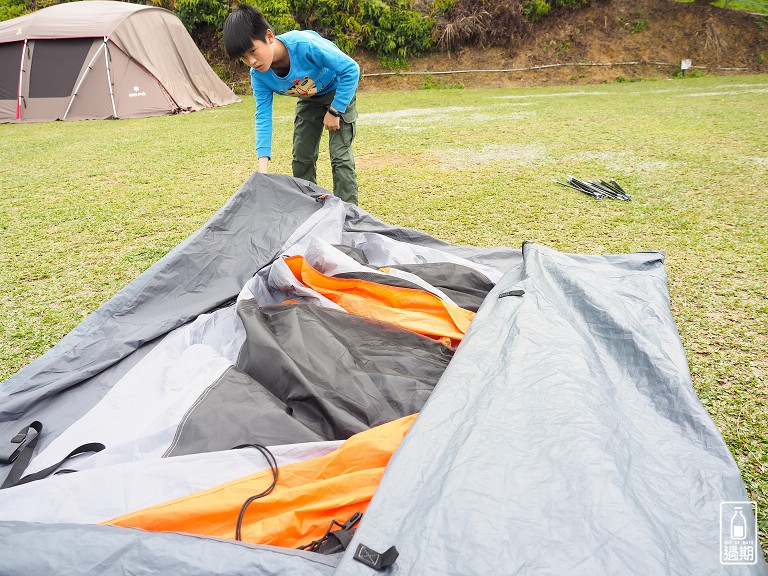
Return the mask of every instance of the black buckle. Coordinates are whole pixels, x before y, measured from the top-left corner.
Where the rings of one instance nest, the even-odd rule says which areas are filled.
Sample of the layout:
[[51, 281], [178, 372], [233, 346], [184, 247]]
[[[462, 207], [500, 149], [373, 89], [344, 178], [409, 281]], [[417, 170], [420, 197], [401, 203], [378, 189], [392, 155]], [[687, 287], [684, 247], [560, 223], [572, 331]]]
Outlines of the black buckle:
[[9, 441], [0, 441], [0, 464], [8, 464], [14, 462], [18, 456], [28, 435], [27, 431], [24, 431], [17, 434]]
[[360, 521], [363, 516], [361, 512], [355, 512], [344, 524], [340, 525], [342, 530], [350, 530], [356, 523]]

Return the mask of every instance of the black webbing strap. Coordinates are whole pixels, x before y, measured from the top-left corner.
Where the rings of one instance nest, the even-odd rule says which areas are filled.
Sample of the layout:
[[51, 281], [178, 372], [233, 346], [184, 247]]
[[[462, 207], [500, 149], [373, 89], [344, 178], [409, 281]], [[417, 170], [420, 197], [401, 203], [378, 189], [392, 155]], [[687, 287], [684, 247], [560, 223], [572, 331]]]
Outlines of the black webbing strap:
[[346, 550], [351, 542], [355, 532], [355, 529], [344, 529], [340, 530], [334, 531], [329, 534], [329, 537], [332, 536], [336, 538], [342, 550]]
[[[28, 426], [24, 428], [9, 441], [3, 442], [0, 448], [0, 463], [4, 464], [9, 463], [14, 463], [4, 483], [0, 485], [0, 489], [6, 488], [16, 484], [27, 467], [32, 457], [33, 453], [43, 429], [42, 423], [38, 421], [34, 421]], [[35, 431], [34, 437], [28, 441], [27, 440], [31, 430]]]
[[[36, 446], [43, 430], [43, 426], [39, 421], [35, 421], [21, 431], [8, 442], [0, 442], [0, 464], [13, 463], [10, 471], [0, 488], [3, 489], [28, 483], [46, 477], [52, 473], [66, 461], [76, 455], [91, 452], [98, 452], [106, 448], [102, 443], [88, 443], [76, 448], [60, 461], [40, 471], [22, 477], [30, 462]], [[31, 430], [36, 432], [35, 436], [24, 444]]]
[[512, 296], [522, 296], [525, 294], [524, 290], [520, 289], [516, 290], [511, 290], [503, 292], [499, 294], [498, 298], [502, 298]]

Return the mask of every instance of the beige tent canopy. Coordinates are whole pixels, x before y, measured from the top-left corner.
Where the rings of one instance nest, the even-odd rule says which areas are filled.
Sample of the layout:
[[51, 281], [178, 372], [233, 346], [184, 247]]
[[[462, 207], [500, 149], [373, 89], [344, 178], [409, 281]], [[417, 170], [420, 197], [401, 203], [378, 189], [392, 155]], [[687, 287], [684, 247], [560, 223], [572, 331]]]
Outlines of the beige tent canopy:
[[179, 19], [169, 11], [160, 8], [113, 1], [94, 0], [55, 5], [25, 16], [0, 23], [0, 122], [7, 122], [112, 118], [129, 118], [162, 115], [230, 104], [238, 101], [237, 97], [216, 75], [205, 60]]

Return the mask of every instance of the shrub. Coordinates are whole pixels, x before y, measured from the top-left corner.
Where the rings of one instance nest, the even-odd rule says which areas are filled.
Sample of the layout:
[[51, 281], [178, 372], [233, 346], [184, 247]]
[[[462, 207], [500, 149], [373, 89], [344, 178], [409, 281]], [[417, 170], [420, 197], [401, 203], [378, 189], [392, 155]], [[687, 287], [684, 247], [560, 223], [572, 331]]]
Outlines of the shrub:
[[434, 35], [438, 47], [447, 50], [456, 49], [465, 45], [475, 45], [481, 47], [507, 44], [517, 36], [522, 35], [529, 23], [536, 23], [555, 9], [584, 6], [588, 4], [590, 0], [432, 0], [430, 15], [436, 20]]
[[25, 0], [0, 0], [0, 21], [12, 19], [27, 13], [27, 4]]
[[418, 55], [429, 50], [432, 46], [431, 36], [433, 24], [429, 19], [422, 15], [412, 11], [390, 6], [381, 0], [366, 0], [363, 6], [363, 19], [366, 24], [370, 23], [370, 29], [366, 28], [365, 47], [378, 55], [383, 64], [392, 67], [402, 67], [406, 65], [406, 58], [409, 54]]
[[642, 32], [646, 28], [649, 23], [647, 19], [641, 18], [636, 18], [629, 27], [629, 33], [634, 34]]
[[215, 25], [218, 29], [222, 27], [228, 13], [228, 6], [226, 2], [221, 0], [176, 0], [176, 9], [177, 15], [187, 29], [191, 32], [200, 27], [206, 25]]
[[430, 13], [434, 17], [444, 17], [450, 14], [453, 10], [456, 4], [456, 0], [434, 0]]
[[535, 23], [548, 14], [550, 10], [550, 4], [545, 0], [526, 0], [523, 8], [523, 12], [528, 21]]
[[482, 47], [508, 44], [514, 35], [523, 31], [525, 24], [523, 6], [519, 0], [456, 0], [452, 3], [444, 0], [436, 0], [432, 13], [436, 21], [433, 35], [438, 46], [443, 49], [450, 50], [466, 45], [476, 45]]
[[281, 34], [289, 31], [299, 29], [299, 24], [291, 13], [288, 0], [244, 0], [253, 5], [260, 10], [265, 17], [276, 34]]
[[431, 33], [433, 24], [430, 18], [410, 9], [410, 4], [404, 0], [290, 0], [290, 8], [303, 28], [310, 28], [333, 40], [341, 49], [348, 53], [358, 46], [363, 46], [377, 55], [384, 66], [399, 67], [404, 66], [406, 57], [410, 55], [417, 56], [431, 49], [432, 45]]
[[523, 0], [523, 12], [529, 22], [536, 23], [549, 13], [552, 9], [569, 8], [573, 8], [587, 5], [589, 0]]
[[682, 70], [678, 65], [674, 70], [672, 74], [674, 78], [697, 78], [702, 77], [705, 75], [703, 71], [695, 69]]
[[588, 0], [550, 0], [551, 7], [556, 9], [561, 8], [569, 7], [573, 8], [583, 6], [585, 6], [589, 3]]
[[[207, 25], [212, 25], [221, 30], [229, 12], [231, 2], [223, 0], [152, 0], [156, 5], [171, 4], [175, 3], [175, 7], [167, 6], [171, 10], [175, 9], [178, 16], [190, 32]], [[274, 31], [278, 34], [297, 29], [299, 25], [291, 14], [288, 0], [239, 0], [239, 3], [250, 4], [262, 12]]]

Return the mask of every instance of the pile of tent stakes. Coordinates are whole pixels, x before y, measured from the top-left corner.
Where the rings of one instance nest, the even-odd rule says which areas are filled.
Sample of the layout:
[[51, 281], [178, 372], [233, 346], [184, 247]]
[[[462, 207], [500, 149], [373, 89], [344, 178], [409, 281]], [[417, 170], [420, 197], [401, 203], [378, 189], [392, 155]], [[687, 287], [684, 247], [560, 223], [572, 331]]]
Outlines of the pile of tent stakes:
[[606, 198], [618, 200], [630, 201], [632, 199], [617, 182], [612, 178], [609, 183], [602, 179], [597, 182], [589, 180], [582, 181], [570, 175], [568, 175], [566, 184], [553, 179], [554, 183], [573, 189], [598, 199], [602, 199]]

